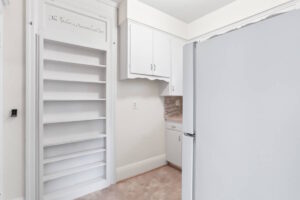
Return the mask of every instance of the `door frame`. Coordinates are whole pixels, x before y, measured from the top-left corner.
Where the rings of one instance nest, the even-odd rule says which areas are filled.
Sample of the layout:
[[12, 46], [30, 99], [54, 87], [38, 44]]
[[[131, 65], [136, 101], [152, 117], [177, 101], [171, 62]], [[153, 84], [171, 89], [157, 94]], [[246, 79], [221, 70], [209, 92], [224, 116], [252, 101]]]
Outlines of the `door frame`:
[[0, 200], [4, 199], [3, 198], [4, 193], [3, 182], [3, 150], [4, 152], [3, 146], [4, 142], [3, 141], [3, 129], [4, 131], [3, 124], [3, 82], [3, 40], [3, 4], [1, 4], [0, 11], [0, 114], [1, 112], [0, 117]]
[[26, 100], [25, 133], [25, 146], [26, 150], [25, 155], [25, 199], [29, 200], [30, 199], [34, 200], [37, 195], [38, 191], [37, 186], [38, 188], [37, 179], [38, 175], [37, 173], [38, 165], [36, 157], [38, 156], [38, 150], [36, 146], [37, 140], [35, 136], [38, 128], [38, 123], [36, 123], [38, 115], [36, 108], [37, 98], [36, 100], [37, 82], [37, 77], [36, 79], [37, 72], [36, 65], [38, 61], [36, 59], [36, 43], [37, 25], [36, 14], [38, 4], [36, 0], [26, 0], [26, 19], [25, 23], [26, 27], [26, 96]]
[[4, 80], [3, 82], [4, 75], [3, 77], [4, 69], [3, 71], [4, 65], [4, 60], [3, 62], [4, 54], [3, 56], [4, 50], [3, 52], [4, 45], [3, 40], [4, 30], [3, 11], [5, 6], [9, 5], [9, 0], [2, 0], [0, 3], [0, 200], [4, 200], [4, 171], [3, 173], [4, 167], [4, 163], [3, 165], [4, 157], [3, 159], [4, 151], [3, 145], [4, 143], [4, 128], [3, 124], [4, 120], [3, 114], [4, 94]]

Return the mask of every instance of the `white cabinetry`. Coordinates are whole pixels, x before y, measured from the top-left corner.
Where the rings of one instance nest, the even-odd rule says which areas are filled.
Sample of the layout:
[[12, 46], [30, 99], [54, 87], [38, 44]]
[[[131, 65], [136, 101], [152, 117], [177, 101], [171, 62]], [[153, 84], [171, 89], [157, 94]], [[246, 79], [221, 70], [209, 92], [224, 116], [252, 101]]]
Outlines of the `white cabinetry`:
[[170, 77], [171, 69], [171, 41], [170, 36], [167, 35], [163, 33], [157, 31], [153, 31], [153, 63], [154, 67], [153, 74], [156, 76], [166, 77]]
[[166, 131], [166, 153], [167, 161], [172, 164], [178, 167], [181, 167], [182, 165], [182, 125], [177, 123], [169, 122], [167, 122]]
[[130, 72], [134, 74], [151, 75], [153, 74], [152, 67], [153, 63], [152, 48], [153, 35], [152, 30], [144, 26], [140, 26], [133, 24], [131, 24], [129, 28], [130, 30], [130, 49], [128, 49], [130, 52], [129, 57], [130, 55]]
[[183, 94], [183, 51], [184, 41], [176, 39], [175, 38], [172, 42], [172, 73], [171, 80], [170, 84], [171, 84], [170, 90], [169, 90], [171, 95], [176, 96], [182, 96]]
[[[87, 194], [107, 187], [113, 183], [113, 156], [112, 152], [113, 146], [113, 120], [112, 116], [114, 104], [114, 72], [116, 68], [115, 62], [116, 50], [115, 39], [117, 31], [113, 25], [115, 21], [116, 8], [99, 3], [97, 7], [103, 15], [100, 18], [96, 12], [87, 12], [95, 6], [91, 2], [86, 4], [84, 9], [75, 6], [73, 0], [58, 1], [54, 0], [46, 0], [39, 3], [36, 21], [37, 28], [31, 36], [34, 42], [28, 45], [34, 49], [28, 50], [33, 65], [28, 65], [30, 73], [27, 78], [30, 86], [27, 98], [35, 102], [28, 107], [31, 114], [27, 123], [34, 128], [27, 133], [27, 138], [31, 145], [27, 147], [26, 165], [31, 166], [25, 173], [28, 180], [26, 199], [35, 200], [58, 200], [75, 199]], [[62, 23], [58, 19], [67, 19], [69, 23]], [[106, 14], [100, 10], [107, 10]]]
[[153, 80], [163, 80], [169, 83], [171, 72], [171, 36], [167, 34], [157, 30], [151, 28], [144, 25], [129, 21], [121, 25], [121, 79], [146, 78]]
[[162, 85], [162, 95], [165, 96], [182, 96], [183, 94], [183, 47], [185, 43], [184, 41], [176, 38], [173, 38], [171, 42], [171, 71], [170, 82]]

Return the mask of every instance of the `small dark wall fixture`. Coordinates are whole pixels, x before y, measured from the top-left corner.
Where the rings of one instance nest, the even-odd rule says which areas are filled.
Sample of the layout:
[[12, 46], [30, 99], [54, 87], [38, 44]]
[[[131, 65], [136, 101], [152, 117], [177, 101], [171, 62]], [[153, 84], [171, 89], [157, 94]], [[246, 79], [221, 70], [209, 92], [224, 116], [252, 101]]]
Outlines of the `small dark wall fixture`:
[[12, 109], [11, 112], [11, 117], [17, 117], [18, 114], [18, 110], [16, 109]]

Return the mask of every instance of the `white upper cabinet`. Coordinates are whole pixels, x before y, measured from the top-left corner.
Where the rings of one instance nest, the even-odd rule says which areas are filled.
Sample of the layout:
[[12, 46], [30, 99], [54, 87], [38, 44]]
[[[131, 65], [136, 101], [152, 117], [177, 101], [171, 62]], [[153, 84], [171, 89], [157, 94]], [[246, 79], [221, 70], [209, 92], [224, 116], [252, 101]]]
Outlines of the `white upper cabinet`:
[[169, 35], [157, 31], [153, 31], [153, 63], [154, 67], [153, 74], [156, 76], [166, 77], [170, 77], [171, 73], [171, 39]]
[[121, 79], [146, 78], [152, 80], [162, 80], [168, 82], [170, 81], [171, 69], [171, 40], [173, 36], [167, 34], [157, 30], [141, 24], [129, 21], [121, 24], [121, 60], [120, 75]]
[[129, 51], [130, 59], [129, 64], [130, 62], [130, 72], [134, 74], [151, 75], [153, 74], [153, 55], [152, 57], [153, 35], [152, 30], [144, 26], [142, 26], [134, 24], [130, 24], [129, 27], [130, 42], [130, 46]]
[[183, 94], [183, 47], [185, 43], [184, 40], [181, 40], [177, 38], [173, 38], [171, 42], [171, 71], [170, 82], [162, 85], [162, 95], [165, 96], [182, 96]]
[[172, 85], [170, 89], [171, 89], [171, 93], [170, 94], [174, 96], [182, 96], [183, 94], [183, 50], [184, 42], [181, 40], [174, 39], [172, 42], [172, 74], [170, 84]]

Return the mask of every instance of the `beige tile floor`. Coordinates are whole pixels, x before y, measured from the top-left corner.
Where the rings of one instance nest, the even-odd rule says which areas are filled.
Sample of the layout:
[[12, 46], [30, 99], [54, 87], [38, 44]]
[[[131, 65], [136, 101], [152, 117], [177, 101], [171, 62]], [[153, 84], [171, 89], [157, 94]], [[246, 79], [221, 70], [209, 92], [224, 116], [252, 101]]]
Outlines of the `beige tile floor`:
[[81, 198], [76, 200], [181, 200], [181, 172], [169, 166], [166, 166], [141, 175], [121, 182], [108, 188], [104, 190], [93, 193]]

